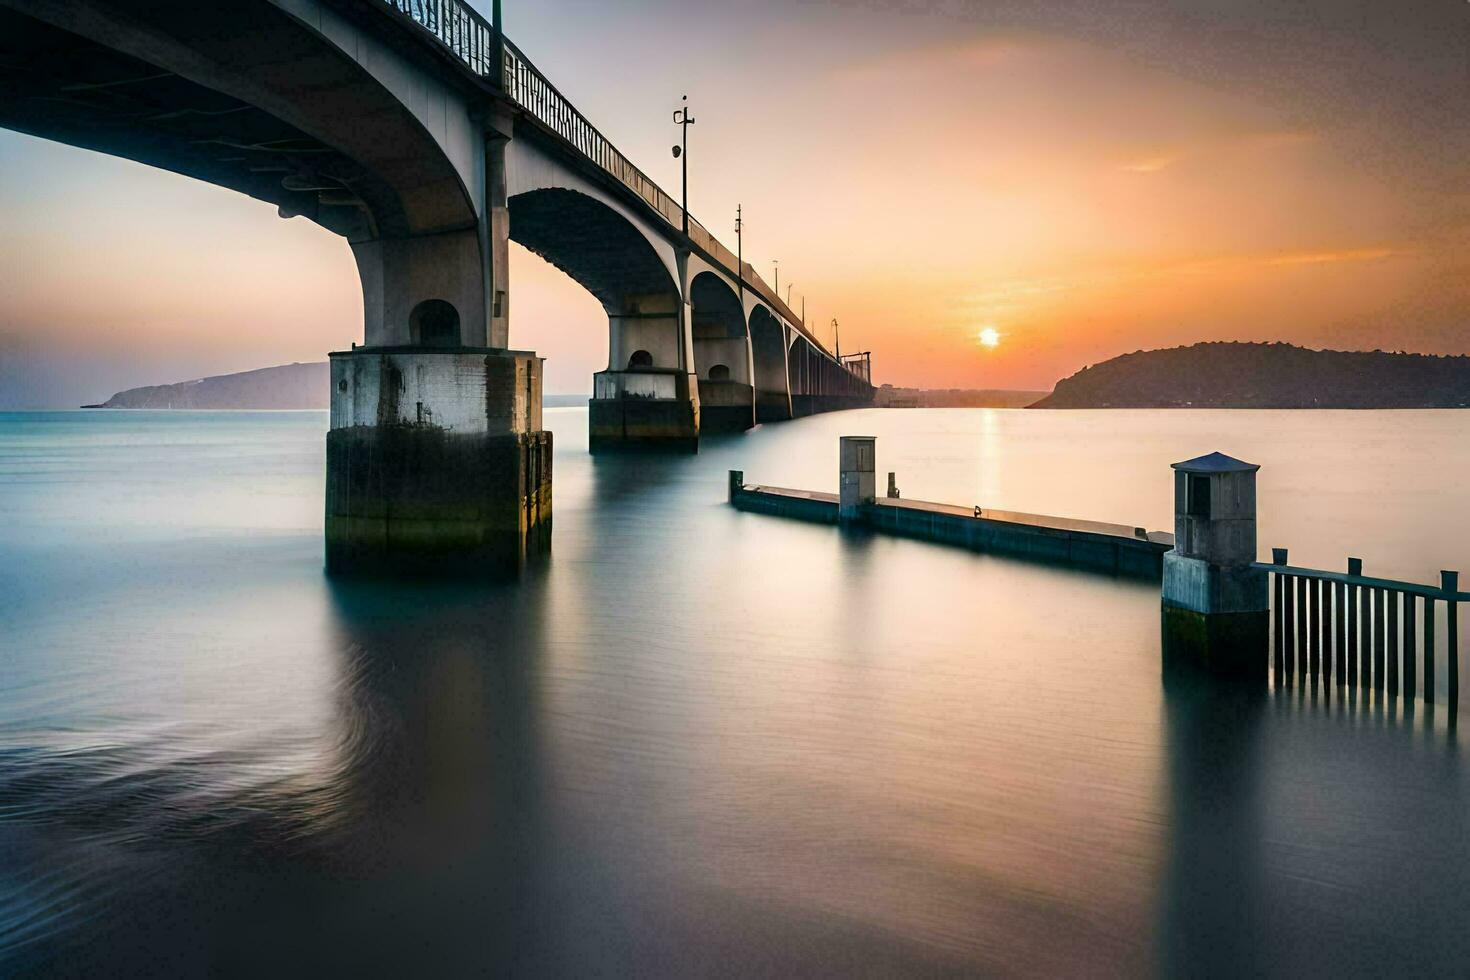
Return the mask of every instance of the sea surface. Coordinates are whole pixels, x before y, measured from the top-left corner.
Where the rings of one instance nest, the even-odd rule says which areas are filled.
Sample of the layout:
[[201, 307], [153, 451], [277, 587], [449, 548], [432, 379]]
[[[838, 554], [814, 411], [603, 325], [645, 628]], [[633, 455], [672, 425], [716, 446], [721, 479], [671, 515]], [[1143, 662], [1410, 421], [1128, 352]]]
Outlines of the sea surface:
[[1435, 582], [1440, 568], [1470, 568], [1470, 412], [1292, 412], [900, 410], [836, 413], [706, 440], [698, 457], [589, 457], [584, 409], [547, 410], [556, 441], [554, 554], [513, 584], [412, 586], [334, 582], [321, 572], [325, 413], [74, 412], [0, 415], [0, 975], [567, 975], [1463, 976], [1470, 959], [1470, 783], [1448, 714], [1267, 689], [1255, 697], [1164, 685], [1160, 673], [1158, 585], [736, 512], [725, 504], [726, 471], [741, 468], [750, 482], [834, 491], [839, 435], [876, 435], [880, 478], [893, 469], [906, 497], [1171, 528], [1171, 462], [1218, 449], [1260, 464], [1261, 550], [1288, 545], [1293, 563], [1338, 569], [1358, 555], [1370, 574]]

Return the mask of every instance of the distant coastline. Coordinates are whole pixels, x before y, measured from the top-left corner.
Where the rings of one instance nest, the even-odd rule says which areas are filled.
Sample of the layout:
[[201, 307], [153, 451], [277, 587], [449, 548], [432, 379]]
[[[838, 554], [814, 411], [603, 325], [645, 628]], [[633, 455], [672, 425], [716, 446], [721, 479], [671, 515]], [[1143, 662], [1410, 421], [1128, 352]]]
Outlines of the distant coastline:
[[329, 371], [327, 361], [278, 366], [169, 384], [139, 387], [118, 392], [101, 404], [81, 406], [85, 408], [176, 410], [323, 410], [329, 407]]
[[1034, 408], [1071, 409], [1116, 408], [1350, 409], [1470, 408], [1470, 356], [1440, 356], [1404, 353], [1313, 350], [1283, 343], [1214, 343], [1131, 353], [1086, 368], [1059, 382], [1053, 393], [1034, 404]]
[[1044, 391], [1002, 389], [929, 389], [897, 387], [885, 384], [876, 390], [873, 406], [881, 408], [943, 408], [960, 407], [1013, 408], [1027, 407], [1050, 394]]
[[[284, 365], [169, 384], [134, 388], [118, 392], [102, 403], [79, 406], [85, 408], [166, 410], [328, 410], [330, 406], [330, 382], [328, 361]], [[590, 395], [544, 395], [542, 404], [547, 408], [584, 406]]]

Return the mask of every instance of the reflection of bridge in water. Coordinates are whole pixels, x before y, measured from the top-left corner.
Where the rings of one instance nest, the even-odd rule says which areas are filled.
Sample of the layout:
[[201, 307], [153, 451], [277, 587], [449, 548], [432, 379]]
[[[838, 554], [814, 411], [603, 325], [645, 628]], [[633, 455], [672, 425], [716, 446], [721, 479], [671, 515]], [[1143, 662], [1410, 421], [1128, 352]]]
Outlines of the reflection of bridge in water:
[[541, 359], [510, 347], [509, 241], [516, 241], [563, 270], [598, 299], [609, 317], [609, 363], [595, 378], [589, 425], [593, 450], [629, 447], [697, 448], [699, 433], [871, 403], [868, 357], [834, 357], [764, 281], [614, 147], [493, 25], [459, 0], [250, 0], [205, 5], [181, 0], [91, 0], [43, 5], [0, 0], [0, 125], [185, 174], [275, 204], [283, 217], [301, 215], [349, 239], [364, 289], [364, 346], [334, 355], [328, 498], [329, 563], [443, 566], [447, 560], [520, 559], [544, 541], [550, 522], [550, 443], [540, 424]]

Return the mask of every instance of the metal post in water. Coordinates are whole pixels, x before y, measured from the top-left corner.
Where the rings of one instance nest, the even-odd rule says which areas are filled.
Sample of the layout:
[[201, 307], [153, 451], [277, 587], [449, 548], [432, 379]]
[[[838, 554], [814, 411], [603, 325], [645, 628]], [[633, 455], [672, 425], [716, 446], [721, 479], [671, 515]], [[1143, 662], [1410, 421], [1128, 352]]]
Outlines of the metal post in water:
[[1336, 679], [1338, 686], [1346, 685], [1347, 655], [1347, 612], [1346, 607], [1347, 585], [1337, 581], [1334, 585], [1334, 603], [1335, 625], [1334, 651], [1336, 663]]
[[1361, 671], [1362, 687], [1366, 690], [1372, 687], [1373, 652], [1372, 587], [1364, 586], [1360, 589], [1359, 600]]
[[1403, 694], [1406, 702], [1411, 704], [1416, 695], [1416, 615], [1417, 601], [1413, 594], [1405, 593], [1403, 628], [1404, 665], [1403, 678]]
[[1321, 581], [1316, 578], [1308, 581], [1309, 603], [1308, 627], [1310, 636], [1310, 656], [1309, 671], [1313, 678], [1312, 684], [1315, 688], [1321, 673]]
[[1458, 571], [1441, 571], [1441, 585], [1446, 597], [1447, 609], [1447, 677], [1448, 689], [1447, 698], [1452, 717], [1457, 710], [1459, 681], [1458, 658]]
[[1424, 646], [1424, 700], [1430, 705], [1434, 704], [1435, 696], [1436, 671], [1435, 664], [1435, 599], [1426, 595], [1424, 603], [1424, 624], [1423, 628]]
[[[1347, 636], [1348, 642], [1347, 665], [1347, 685], [1356, 686], [1358, 681], [1360, 638], [1359, 619], [1360, 605], [1358, 599], [1359, 586], [1350, 582], [1347, 586]], [[1362, 576], [1362, 560], [1358, 558], [1348, 558], [1348, 575], [1353, 576]]]
[[1304, 683], [1308, 680], [1309, 669], [1310, 641], [1308, 631], [1308, 619], [1309, 611], [1307, 578], [1300, 576], [1296, 578], [1297, 599], [1296, 604], [1297, 619], [1296, 624], [1297, 640], [1296, 644], [1297, 670]]
[[1389, 591], [1387, 595], [1387, 654], [1388, 662], [1387, 693], [1392, 698], [1397, 697], [1399, 690], [1400, 669], [1399, 630], [1399, 610], [1402, 594], [1397, 591]]
[[[1284, 671], [1285, 616], [1284, 607], [1285, 577], [1281, 571], [1277, 571], [1272, 575], [1274, 595], [1273, 626], [1273, 656], [1274, 670], [1279, 683]], [[1288, 565], [1288, 548], [1272, 548], [1272, 563], [1279, 568]]]

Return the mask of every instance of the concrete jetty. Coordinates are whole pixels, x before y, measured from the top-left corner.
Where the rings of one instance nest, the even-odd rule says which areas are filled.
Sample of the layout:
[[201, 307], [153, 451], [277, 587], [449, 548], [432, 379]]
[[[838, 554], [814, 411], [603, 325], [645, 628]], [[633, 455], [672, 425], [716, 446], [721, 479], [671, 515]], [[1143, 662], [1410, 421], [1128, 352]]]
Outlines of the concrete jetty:
[[1159, 578], [1165, 554], [1175, 546], [1173, 534], [1102, 522], [891, 497], [878, 498], [874, 493], [873, 440], [869, 437], [844, 437], [842, 455], [841, 494], [746, 484], [743, 471], [729, 471], [728, 502], [740, 510], [821, 523], [865, 528], [876, 532], [968, 548], [978, 552], [1000, 554], [1126, 575]]

